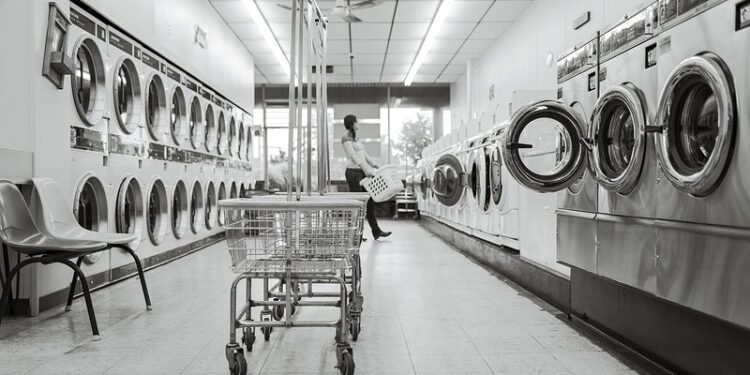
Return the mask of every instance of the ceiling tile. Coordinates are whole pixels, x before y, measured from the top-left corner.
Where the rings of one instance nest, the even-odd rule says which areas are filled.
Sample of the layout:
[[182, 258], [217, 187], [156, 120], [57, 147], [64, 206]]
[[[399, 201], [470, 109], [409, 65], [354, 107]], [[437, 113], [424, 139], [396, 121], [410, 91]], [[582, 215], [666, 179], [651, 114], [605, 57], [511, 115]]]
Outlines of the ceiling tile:
[[462, 53], [458, 53], [453, 59], [451, 63], [451, 64], [455, 64], [464, 65], [468, 62], [469, 59], [477, 59], [482, 55], [480, 54]]
[[444, 74], [437, 78], [436, 82], [445, 83], [452, 83], [457, 81], [463, 76], [461, 75], [448, 75]]
[[332, 75], [327, 77], [327, 82], [332, 83], [347, 83], [352, 82], [352, 80], [350, 76], [346, 75]]
[[410, 67], [410, 65], [406, 64], [389, 64], [387, 65], [386, 65], [383, 71], [384, 76], [385, 75], [392, 75], [403, 74], [403, 75], [407, 74]]
[[454, 2], [451, 9], [450, 8], [446, 19], [447, 22], [478, 22], [492, 4], [494, 1], [484, 0], [471, 0], [473, 1]]
[[253, 55], [268, 54], [272, 54], [273, 52], [272, 50], [264, 40], [244, 40], [243, 43]]
[[210, 2], [216, 10], [226, 22], [230, 23], [239, 22], [251, 22], [252, 20], [249, 14], [246, 10], [242, 2], [238, 1], [218, 1], [214, 0]]
[[473, 30], [476, 24], [475, 22], [470, 23], [468, 22], [446, 22], [436, 35], [436, 39], [462, 40], [466, 39]]
[[384, 54], [380, 53], [379, 54], [365, 53], [355, 53], [354, 64], [373, 65], [382, 64], [384, 58]]
[[258, 53], [253, 55], [254, 56], [254, 60], [256, 65], [261, 65], [276, 64], [277, 60], [274, 54], [272, 53]]
[[451, 54], [455, 53], [464, 41], [462, 40], [435, 40], [434, 44], [433, 44], [430, 52], [438, 52], [442, 54]]
[[[350, 60], [349, 55], [348, 53], [330, 53], [325, 57], [327, 57], [326, 65], [348, 65]], [[329, 51], [330, 52], [330, 48]]]
[[348, 40], [349, 36], [349, 29], [348, 24], [344, 23], [329, 23], [327, 32], [327, 36], [328, 40], [341, 40], [343, 39]]
[[285, 75], [270, 75], [272, 76], [267, 75], [266, 77], [268, 78], [268, 82], [272, 84], [285, 84], [289, 82], [289, 78]]
[[388, 53], [401, 54], [407, 54], [412, 53], [416, 54], [421, 44], [421, 40], [391, 40], [388, 49]]
[[291, 40], [291, 36], [292, 32], [291, 27], [291, 23], [275, 22], [269, 22], [269, 25], [274, 35], [279, 39]]
[[280, 75], [284, 75], [285, 71], [281, 66], [277, 64], [272, 64], [274, 65], [265, 65], [261, 66], [262, 71], [264, 75], [269, 76]]
[[513, 22], [533, 1], [496, 1], [483, 20], [486, 22]]
[[245, 23], [229, 23], [228, 25], [241, 40], [262, 40], [263, 38], [262, 34], [258, 31], [257, 27], [254, 23], [249, 22]]
[[390, 30], [391, 24], [383, 22], [381, 23], [373, 23], [363, 22], [361, 23], [355, 23], [351, 24], [352, 30], [352, 38], [355, 40], [369, 40], [373, 39], [380, 40], [387, 40]]
[[443, 72], [443, 75], [447, 75], [445, 74], [451, 75], [458, 74], [460, 75], [465, 73], [466, 71], [466, 65], [464, 64], [459, 64], [453, 63], [449, 65], [448, 65]]
[[386, 75], [384, 74], [381, 79], [381, 82], [392, 82], [394, 83], [399, 82], [403, 82], [405, 79], [406, 74], [401, 74], [391, 75], [393, 74]]
[[428, 22], [394, 22], [393, 25], [393, 30], [391, 34], [391, 40], [422, 40], [424, 37], [429, 27], [430, 23]]
[[419, 69], [418, 74], [416, 75], [423, 74], [438, 74], [442, 72], [446, 65], [442, 64], [423, 64]]
[[355, 53], [385, 53], [387, 45], [387, 40], [358, 40], [353, 43], [353, 48]]
[[379, 82], [380, 80], [380, 75], [358, 75], [356, 73], [353, 77], [353, 82]]
[[349, 47], [349, 43], [348, 41], [338, 40], [332, 40], [328, 42], [328, 47], [327, 52], [333, 54], [339, 54], [348, 53], [350, 52]]
[[414, 79], [413, 82], [420, 83], [433, 83], [437, 77], [437, 74], [418, 74], [420, 73], [416, 74]]
[[382, 65], [377, 64], [379, 65], [354, 65], [354, 71], [355, 75], [379, 75], [382, 69]]
[[386, 66], [393, 64], [412, 64], [416, 56], [416, 52], [412, 53], [404, 54], [393, 53], [392, 54], [390, 50], [386, 58]]
[[482, 54], [487, 51], [494, 42], [493, 40], [478, 40], [470, 39], [462, 46], [460, 52], [467, 53], [471, 53]]
[[351, 74], [351, 70], [350, 66], [347, 64], [345, 65], [333, 65], [334, 71], [333, 75], [334, 74], [348, 75]]
[[484, 39], [497, 40], [513, 23], [493, 22], [481, 22], [474, 31], [471, 35], [471, 39]]
[[395, 21], [398, 22], [431, 22], [437, 9], [439, 1], [435, 0], [427, 1], [418, 1], [399, 1]]
[[257, 1], [260, 10], [263, 14], [267, 21], [271, 24], [278, 22], [284, 22], [291, 23], [292, 15], [291, 11], [280, 6], [282, 5], [291, 6], [291, 0], [274, 0], [272, 1]]
[[453, 54], [437, 53], [428, 53], [425, 58], [424, 63], [425, 64], [446, 64], [451, 61], [452, 57], [453, 59]]
[[[358, 9], [352, 10], [352, 14], [360, 18], [365, 22], [391, 22], [393, 16], [395, 5], [395, 1], [387, 1], [378, 6], [364, 9]], [[329, 16], [329, 20], [337, 17], [335, 16]], [[351, 1], [352, 5], [356, 1]], [[399, 8], [402, 6], [399, 2]]]

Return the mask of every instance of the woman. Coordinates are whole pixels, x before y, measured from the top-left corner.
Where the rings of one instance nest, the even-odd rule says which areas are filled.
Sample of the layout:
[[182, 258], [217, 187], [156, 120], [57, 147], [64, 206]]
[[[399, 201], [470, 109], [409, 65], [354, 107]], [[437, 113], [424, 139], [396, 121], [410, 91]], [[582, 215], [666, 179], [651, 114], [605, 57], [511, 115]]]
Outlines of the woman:
[[[344, 117], [344, 125], [347, 131], [341, 140], [344, 149], [347, 156], [347, 168], [345, 172], [345, 176], [348, 184], [350, 192], [365, 192], [364, 188], [360, 185], [360, 181], [367, 176], [374, 176], [375, 172], [378, 167], [365, 151], [364, 146], [360, 143], [356, 133], [358, 129], [357, 120], [356, 116], [350, 114]], [[367, 209], [366, 218], [371, 228], [374, 239], [391, 236], [391, 232], [382, 231], [379, 226], [375, 217], [373, 200], [370, 198], [367, 202]]]

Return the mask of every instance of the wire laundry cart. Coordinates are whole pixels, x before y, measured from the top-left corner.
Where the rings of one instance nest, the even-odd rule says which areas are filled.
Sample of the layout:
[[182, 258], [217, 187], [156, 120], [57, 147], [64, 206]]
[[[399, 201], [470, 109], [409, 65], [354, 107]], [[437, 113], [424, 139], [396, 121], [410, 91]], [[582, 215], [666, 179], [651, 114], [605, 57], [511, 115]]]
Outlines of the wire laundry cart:
[[[353, 351], [348, 341], [349, 309], [345, 275], [353, 270], [353, 255], [361, 240], [361, 214], [365, 201], [349, 199], [327, 199], [310, 197], [306, 199], [289, 201], [277, 199], [235, 199], [219, 201], [219, 206], [227, 212], [226, 217], [236, 218], [225, 225], [228, 249], [231, 256], [232, 270], [238, 274], [231, 286], [230, 299], [230, 341], [225, 348], [231, 374], [246, 374], [247, 366], [244, 351], [237, 342], [236, 331], [242, 329], [242, 342], [248, 350], [252, 350], [256, 328], [260, 328], [265, 340], [269, 339], [274, 327], [335, 327], [337, 365], [342, 375], [350, 375], [354, 373]], [[284, 279], [291, 284], [303, 280], [318, 280], [339, 284], [338, 300], [300, 300], [294, 288], [284, 288], [284, 300], [269, 300], [268, 279]], [[289, 315], [280, 321], [270, 320], [270, 308], [281, 306], [290, 313], [293, 305], [303, 306], [334, 307], [340, 309], [339, 319], [335, 321], [292, 321]], [[237, 286], [243, 279], [246, 283], [246, 301], [241, 309], [237, 311]], [[252, 280], [263, 280], [264, 292], [261, 299], [252, 299]], [[260, 321], [253, 320], [251, 313], [253, 307], [262, 307]]]
[[[356, 200], [362, 203], [356, 219], [358, 226], [355, 235], [355, 244], [350, 253], [352, 267], [350, 272], [346, 272], [344, 279], [349, 287], [347, 318], [349, 322], [349, 330], [353, 341], [357, 341], [361, 330], [361, 317], [363, 309], [364, 299], [361, 288], [362, 270], [361, 263], [360, 248], [366, 215], [367, 201], [371, 196], [366, 193], [331, 192], [320, 195], [307, 196], [301, 195], [300, 200]], [[278, 301], [287, 299], [284, 288], [292, 287], [292, 301], [290, 313], [294, 314], [299, 301], [303, 298], [330, 297], [336, 297], [338, 293], [327, 291], [316, 291], [315, 285], [336, 283], [328, 279], [320, 279], [311, 278], [304, 280], [299, 280], [288, 282], [284, 279], [280, 279], [269, 287], [265, 286], [269, 298]], [[285, 306], [274, 306], [270, 311], [270, 316], [275, 320], [280, 321], [285, 315]], [[264, 200], [281, 200], [286, 198], [282, 195], [269, 195], [254, 198]], [[258, 213], [244, 212], [245, 217], [251, 217]]]

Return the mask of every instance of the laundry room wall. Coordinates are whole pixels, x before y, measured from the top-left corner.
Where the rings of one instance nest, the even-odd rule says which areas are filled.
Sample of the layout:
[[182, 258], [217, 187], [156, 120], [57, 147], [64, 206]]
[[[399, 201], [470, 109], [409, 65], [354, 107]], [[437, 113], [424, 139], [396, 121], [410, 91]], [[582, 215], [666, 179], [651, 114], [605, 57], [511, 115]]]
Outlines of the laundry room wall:
[[[120, 27], [128, 31], [147, 45], [161, 53], [187, 71], [250, 113], [254, 107], [254, 58], [207, 0], [133, 0], [123, 1], [101, 0], [88, 0], [85, 2], [103, 14]], [[203, 48], [195, 42], [197, 26], [206, 32], [207, 47]]]

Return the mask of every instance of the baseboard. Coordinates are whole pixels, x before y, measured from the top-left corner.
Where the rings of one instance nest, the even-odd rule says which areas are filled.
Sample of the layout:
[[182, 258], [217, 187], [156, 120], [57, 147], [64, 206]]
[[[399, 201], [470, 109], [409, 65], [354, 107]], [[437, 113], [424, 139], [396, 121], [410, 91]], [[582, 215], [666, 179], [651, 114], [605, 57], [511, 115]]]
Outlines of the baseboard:
[[677, 373], [700, 374], [747, 374], [750, 368], [750, 330], [660, 298], [631, 287], [585, 271], [573, 268], [571, 272], [571, 314], [576, 317], [635, 349], [639, 352]]
[[[161, 266], [216, 243], [224, 239], [225, 235], [223, 231], [194, 242], [173, 249], [141, 260], [143, 266], [145, 271]], [[134, 262], [110, 270], [86, 276], [89, 282], [90, 290], [94, 291], [114, 284], [135, 276], [137, 276], [137, 268]], [[68, 294], [68, 289], [64, 288], [41, 297], [39, 300], [39, 311], [42, 312], [62, 305], [66, 303]], [[75, 293], [76, 298], [82, 295], [82, 290], [79, 283]], [[150, 289], [155, 287], [149, 284]]]
[[424, 216], [420, 222], [426, 229], [454, 247], [477, 261], [501, 274], [510, 280], [534, 294], [561, 311], [566, 313], [570, 312], [570, 281], [565, 277], [557, 273], [539, 266], [522, 258], [517, 250], [497, 245], [470, 235], [438, 221], [430, 217]]

